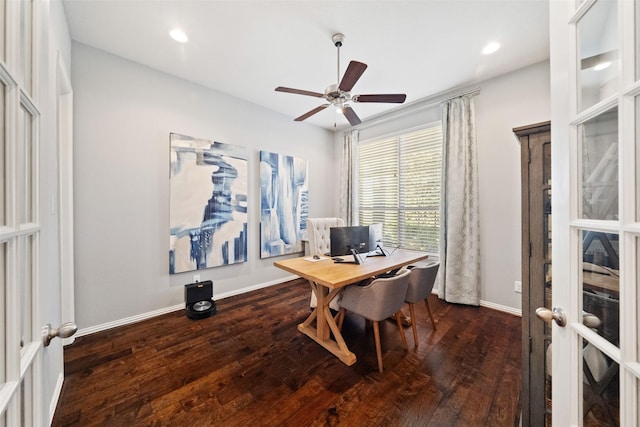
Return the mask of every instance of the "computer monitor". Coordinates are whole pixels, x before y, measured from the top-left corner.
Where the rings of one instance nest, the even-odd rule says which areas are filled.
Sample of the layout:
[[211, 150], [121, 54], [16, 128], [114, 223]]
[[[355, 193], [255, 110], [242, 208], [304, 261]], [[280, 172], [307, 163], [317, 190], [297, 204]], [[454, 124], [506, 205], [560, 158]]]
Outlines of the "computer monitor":
[[331, 257], [338, 257], [342, 256], [353, 255], [355, 264], [361, 264], [359, 254], [366, 254], [369, 250], [369, 226], [346, 226], [344, 227], [330, 227], [330, 253]]

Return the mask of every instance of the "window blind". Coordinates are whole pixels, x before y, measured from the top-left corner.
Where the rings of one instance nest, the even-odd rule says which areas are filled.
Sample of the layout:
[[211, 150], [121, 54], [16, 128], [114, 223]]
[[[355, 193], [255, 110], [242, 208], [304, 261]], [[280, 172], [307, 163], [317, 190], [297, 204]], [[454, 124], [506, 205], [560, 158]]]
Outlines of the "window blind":
[[439, 236], [439, 218], [442, 142], [441, 124], [395, 136], [361, 143], [359, 150], [359, 221], [361, 225], [383, 222], [383, 242], [385, 246], [400, 247], [419, 250], [437, 252]]

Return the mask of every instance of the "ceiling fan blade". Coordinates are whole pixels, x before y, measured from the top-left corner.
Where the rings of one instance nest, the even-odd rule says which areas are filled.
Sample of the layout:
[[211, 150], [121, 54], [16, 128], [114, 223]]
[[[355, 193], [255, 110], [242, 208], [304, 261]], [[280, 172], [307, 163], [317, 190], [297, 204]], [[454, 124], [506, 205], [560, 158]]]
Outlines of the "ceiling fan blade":
[[361, 122], [360, 118], [358, 116], [352, 108], [348, 106], [344, 106], [342, 111], [344, 115], [352, 126], [354, 126], [360, 124]]
[[350, 91], [366, 69], [367, 65], [363, 63], [356, 61], [351, 61], [339, 85], [339, 89], [346, 92]]
[[370, 95], [357, 95], [352, 98], [356, 102], [367, 102], [390, 103], [403, 103], [406, 99], [406, 94], [374, 94]]
[[320, 97], [320, 98], [324, 97], [324, 94], [316, 92], [303, 90], [296, 89], [292, 88], [278, 86], [274, 91], [283, 92], [297, 94], [311, 96], [316, 97]]
[[324, 104], [311, 110], [295, 119], [293, 120], [296, 121], [302, 121], [315, 114], [325, 109], [330, 104]]

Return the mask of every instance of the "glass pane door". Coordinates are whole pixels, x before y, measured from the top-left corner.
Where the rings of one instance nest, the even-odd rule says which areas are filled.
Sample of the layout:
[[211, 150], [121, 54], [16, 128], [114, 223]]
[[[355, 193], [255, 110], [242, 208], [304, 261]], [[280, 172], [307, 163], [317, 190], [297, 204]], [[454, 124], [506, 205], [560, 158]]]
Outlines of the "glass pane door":
[[558, 425], [601, 426], [640, 426], [639, 403], [640, 366], [639, 297], [640, 182], [638, 144], [640, 133], [640, 115], [638, 69], [640, 14], [637, 1], [586, 0], [581, 2], [550, 2], [552, 83], [553, 159], [554, 207], [553, 254], [554, 272], [553, 305], [564, 311], [566, 320], [553, 323], [553, 424]]
[[619, 70], [617, 28], [617, 6], [616, 1], [600, 0], [591, 7], [580, 20], [577, 26], [579, 49], [579, 87], [578, 96], [579, 106], [578, 110], [582, 111], [615, 94], [617, 90]]
[[38, 204], [39, 186], [37, 169], [38, 165], [40, 115], [34, 91], [38, 62], [34, 45], [40, 20], [36, 18], [40, 8], [40, 0], [0, 1], [0, 245], [0, 382], [0, 427], [23, 425], [46, 425], [43, 419], [41, 387], [43, 373], [39, 366], [42, 352], [41, 325], [38, 311], [40, 234]]

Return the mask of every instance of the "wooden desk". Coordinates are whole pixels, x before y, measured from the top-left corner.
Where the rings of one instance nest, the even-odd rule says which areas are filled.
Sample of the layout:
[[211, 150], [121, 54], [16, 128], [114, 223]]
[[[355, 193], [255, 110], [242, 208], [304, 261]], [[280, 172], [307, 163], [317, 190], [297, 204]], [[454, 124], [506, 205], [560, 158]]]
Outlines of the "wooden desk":
[[[385, 272], [428, 258], [427, 253], [403, 249], [398, 249], [391, 255], [386, 257], [380, 256], [366, 258], [363, 264], [336, 263], [330, 258], [326, 258], [313, 262], [303, 257], [274, 262], [275, 266], [304, 278], [308, 281], [317, 298], [317, 307], [303, 323], [298, 325], [298, 330], [324, 347], [340, 359], [345, 364], [350, 366], [356, 362], [356, 357], [348, 348], [329, 309], [329, 304], [341, 291], [346, 286]], [[353, 256], [343, 256], [343, 260], [351, 260]], [[316, 327], [312, 326], [315, 319]]]
[[614, 299], [619, 299], [619, 271], [586, 262], [583, 265], [583, 289], [609, 293]]

